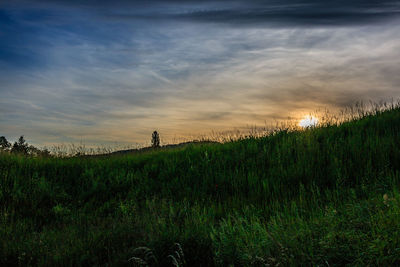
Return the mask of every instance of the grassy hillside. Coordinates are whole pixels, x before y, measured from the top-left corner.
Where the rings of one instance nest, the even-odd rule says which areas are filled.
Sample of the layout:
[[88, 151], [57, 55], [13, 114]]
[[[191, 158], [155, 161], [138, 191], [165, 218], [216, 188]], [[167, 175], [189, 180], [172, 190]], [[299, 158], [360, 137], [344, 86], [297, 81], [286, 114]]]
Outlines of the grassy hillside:
[[196, 144], [178, 148], [141, 154], [88, 158], [29, 158], [7, 154], [0, 154], [0, 265], [132, 265], [146, 262], [151, 266], [172, 266], [173, 262], [188, 266], [267, 266], [308, 265], [331, 266], [348, 264], [352, 266], [379, 265], [400, 265], [400, 108], [395, 108], [336, 126], [329, 126], [296, 132], [281, 131], [266, 138], [252, 138], [224, 144]]

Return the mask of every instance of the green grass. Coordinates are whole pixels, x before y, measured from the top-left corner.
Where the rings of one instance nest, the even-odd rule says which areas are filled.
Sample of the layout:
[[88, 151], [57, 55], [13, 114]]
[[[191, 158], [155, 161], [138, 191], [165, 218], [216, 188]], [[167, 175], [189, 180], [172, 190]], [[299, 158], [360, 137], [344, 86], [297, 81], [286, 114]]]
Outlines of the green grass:
[[[195, 144], [180, 148], [156, 151], [140, 154], [98, 157], [52, 158], [36, 158], [0, 153], [0, 265], [134, 265], [133, 257], [140, 258], [155, 266], [172, 266], [174, 257], [180, 265], [195, 266], [291, 266], [302, 265], [335, 266], [400, 265], [400, 108], [392, 108], [386, 111], [363, 115], [361, 119], [350, 121], [337, 126], [333, 125], [302, 131], [281, 131], [264, 138], [250, 138], [223, 144]], [[145, 257], [150, 248], [153, 258]], [[182, 256], [176, 244], [181, 244]]]

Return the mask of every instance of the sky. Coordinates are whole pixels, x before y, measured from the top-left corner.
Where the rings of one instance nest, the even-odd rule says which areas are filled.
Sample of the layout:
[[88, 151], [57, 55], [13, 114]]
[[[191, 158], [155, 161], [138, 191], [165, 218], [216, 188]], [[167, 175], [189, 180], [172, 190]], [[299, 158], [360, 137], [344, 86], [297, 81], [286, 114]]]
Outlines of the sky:
[[23, 134], [29, 143], [41, 146], [64, 143], [84, 143], [90, 145], [127, 144], [149, 144], [153, 130], [159, 131], [162, 143], [174, 142], [210, 133], [270, 124], [290, 118], [299, 119], [318, 109], [338, 110], [359, 101], [377, 101], [400, 98], [400, 0], [325, 1], [242, 0], [230, 1], [193, 0], [111, 1], [38, 0], [24, 1], [0, 1], [0, 134], [13, 141]]

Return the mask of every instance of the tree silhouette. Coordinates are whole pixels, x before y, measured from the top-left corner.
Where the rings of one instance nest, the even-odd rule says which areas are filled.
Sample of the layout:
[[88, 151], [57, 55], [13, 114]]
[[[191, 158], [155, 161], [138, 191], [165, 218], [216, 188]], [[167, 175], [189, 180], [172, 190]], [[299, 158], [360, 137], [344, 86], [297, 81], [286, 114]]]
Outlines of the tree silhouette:
[[23, 154], [28, 154], [29, 147], [25, 140], [23, 136], [20, 136], [17, 142], [14, 143], [12, 148], [11, 151], [12, 153]]
[[160, 147], [160, 139], [159, 135], [157, 131], [154, 131], [152, 135], [151, 146], [154, 148]]
[[0, 150], [6, 151], [10, 149], [11, 145], [11, 143], [9, 143], [7, 139], [3, 136], [1, 136], [0, 139]]

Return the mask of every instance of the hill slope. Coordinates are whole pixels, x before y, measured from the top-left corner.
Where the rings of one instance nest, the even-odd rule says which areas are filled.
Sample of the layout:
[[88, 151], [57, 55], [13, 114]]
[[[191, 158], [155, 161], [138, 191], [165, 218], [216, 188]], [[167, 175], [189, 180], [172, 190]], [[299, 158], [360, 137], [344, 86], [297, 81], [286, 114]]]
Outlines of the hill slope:
[[[294, 132], [281, 131], [266, 138], [252, 138], [225, 144], [197, 144], [159, 152], [155, 151], [140, 154], [93, 158], [28, 158], [5, 154], [0, 155], [0, 201], [1, 205], [0, 248], [0, 264], [39, 265], [130, 265], [143, 259], [150, 265], [159, 266], [172, 265], [173, 258], [167, 256], [173, 254], [177, 262], [189, 266], [233, 265], [237, 266], [292, 265], [389, 265], [400, 264], [400, 197], [399, 189], [400, 167], [400, 109], [397, 108], [339, 125]], [[152, 250], [151, 258], [145, 248], [135, 249], [144, 245]]]

